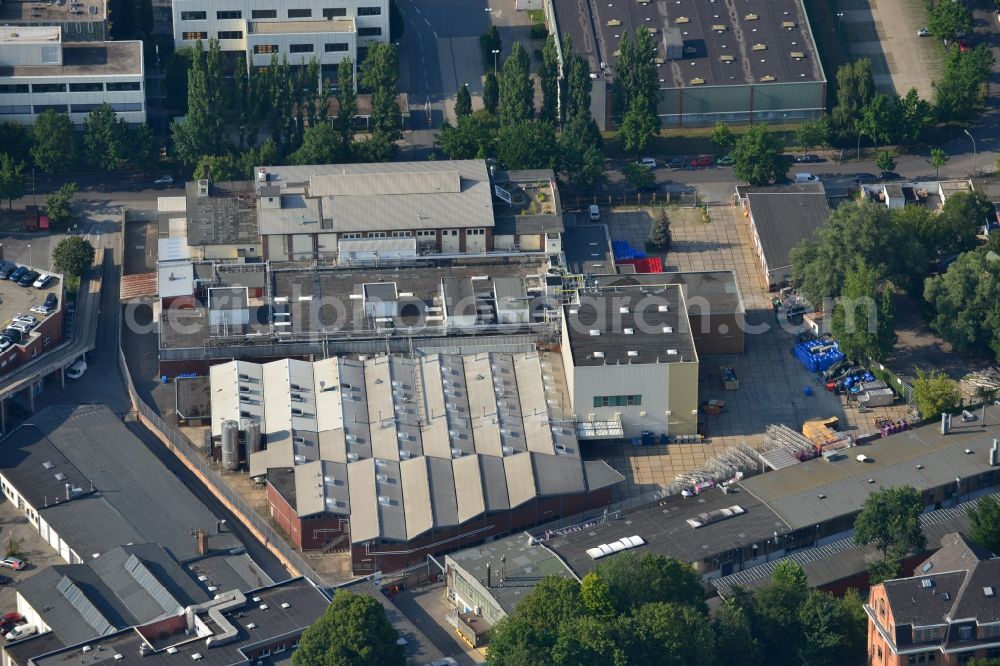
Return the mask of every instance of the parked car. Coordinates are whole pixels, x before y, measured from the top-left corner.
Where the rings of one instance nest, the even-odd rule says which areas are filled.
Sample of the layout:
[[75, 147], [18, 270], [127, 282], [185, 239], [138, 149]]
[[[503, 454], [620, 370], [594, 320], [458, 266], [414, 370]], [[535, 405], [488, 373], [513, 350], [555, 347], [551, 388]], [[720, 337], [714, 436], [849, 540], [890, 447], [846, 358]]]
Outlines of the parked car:
[[795, 158], [796, 163], [819, 163], [825, 161], [819, 155], [813, 154], [805, 154]]
[[38, 277], [39, 273], [35, 271], [28, 271], [27, 273], [23, 274], [17, 283], [19, 286], [27, 288], [31, 286]]
[[7, 339], [14, 344], [18, 344], [22, 342], [24, 338], [24, 333], [20, 330], [9, 327], [0, 332], [0, 337]]
[[0, 561], [0, 567], [8, 568], [16, 570], [21, 570], [25, 568], [26, 564], [23, 560], [15, 557], [7, 557]]
[[[21, 613], [15, 611], [6, 613], [0, 616], [0, 633], [6, 633], [19, 624], [23, 624], [26, 620]], [[6, 584], [10, 582], [10, 579], [6, 577], [0, 577], [4, 579]]]
[[799, 172], [794, 174], [794, 181], [796, 184], [803, 183], [815, 182], [820, 180], [819, 177], [807, 172]]
[[639, 159], [636, 163], [647, 167], [654, 170], [657, 166], [655, 159], [650, 157], [644, 157]]
[[871, 183], [875, 182], [877, 178], [874, 174], [868, 173], [856, 173], [854, 179], [857, 184]]
[[928, 28], [924, 27], [917, 30], [917, 33], [916, 33], [918, 37], [924, 37], [931, 36], [931, 32]]
[[39, 322], [39, 321], [35, 316], [19, 314], [12, 320], [16, 323], [23, 323], [29, 326], [35, 327]]
[[12, 347], [14, 343], [9, 339], [5, 337], [0, 336], [0, 353], [4, 352]]
[[689, 162], [688, 158], [682, 156], [678, 156], [671, 159], [666, 165], [667, 168], [676, 169], [681, 169], [685, 168], [689, 166]]
[[19, 332], [24, 336], [27, 336], [30, 332], [32, 327], [22, 322], [13, 322], [8, 328], [8, 330], [15, 330]]
[[171, 185], [175, 182], [171, 175], [164, 175], [154, 180], [153, 183], [155, 185]]
[[893, 181], [902, 179], [901, 175], [895, 172], [888, 171], [884, 171], [879, 174], [879, 179], [883, 181]]
[[9, 264], [11, 265], [6, 265], [2, 268], [0, 268], [0, 279], [4, 280], [8, 280], [17, 267], [16, 264]]
[[16, 283], [20, 280], [22, 276], [29, 272], [28, 268], [24, 266], [18, 266], [8, 277], [8, 279]]
[[37, 633], [37, 628], [35, 625], [23, 624], [15, 627], [4, 635], [5, 639], [9, 642], [19, 640], [33, 635]]
[[957, 41], [958, 48], [962, 52], [966, 52], [970, 49], [968, 44], [965, 39], [961, 39]]
[[733, 165], [734, 161], [731, 155], [725, 155], [720, 157], [716, 160], [716, 164], [723, 166], [728, 166]]
[[0, 586], [10, 584], [12, 581], [9, 577], [1, 575], [0, 576]]
[[37, 289], [46, 288], [53, 279], [53, 275], [42, 273], [38, 277], [34, 282], [32, 286]]
[[703, 155], [695, 158], [690, 161], [690, 166], [694, 168], [706, 168], [711, 166], [714, 162], [713, 156], [707, 155]]
[[66, 372], [66, 377], [72, 380], [76, 380], [81, 378], [87, 369], [87, 363], [85, 359], [80, 359], [71, 365]]

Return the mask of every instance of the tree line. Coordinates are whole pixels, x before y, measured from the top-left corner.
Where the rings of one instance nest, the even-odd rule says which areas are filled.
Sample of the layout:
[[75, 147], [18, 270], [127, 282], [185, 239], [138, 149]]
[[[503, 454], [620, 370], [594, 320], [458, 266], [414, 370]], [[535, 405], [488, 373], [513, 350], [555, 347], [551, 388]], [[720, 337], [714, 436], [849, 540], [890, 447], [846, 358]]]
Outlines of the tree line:
[[[178, 159], [199, 177], [206, 165], [216, 180], [251, 179], [253, 167], [263, 164], [301, 164], [387, 161], [395, 154], [395, 142], [402, 138], [401, 112], [396, 99], [398, 83], [398, 57], [394, 43], [372, 43], [358, 73], [359, 87], [355, 83], [355, 64], [349, 57], [338, 64], [334, 111], [330, 108], [332, 82], [321, 80], [321, 69], [315, 58], [298, 67], [274, 54], [268, 67], [247, 69], [243, 54], [237, 56], [236, 68], [227, 74], [218, 41], [213, 39], [206, 50], [200, 41], [192, 48], [179, 50], [174, 56], [187, 63], [186, 83], [187, 115], [171, 124], [171, 134]], [[369, 131], [362, 140], [355, 129], [358, 90], [371, 93], [372, 106]]]

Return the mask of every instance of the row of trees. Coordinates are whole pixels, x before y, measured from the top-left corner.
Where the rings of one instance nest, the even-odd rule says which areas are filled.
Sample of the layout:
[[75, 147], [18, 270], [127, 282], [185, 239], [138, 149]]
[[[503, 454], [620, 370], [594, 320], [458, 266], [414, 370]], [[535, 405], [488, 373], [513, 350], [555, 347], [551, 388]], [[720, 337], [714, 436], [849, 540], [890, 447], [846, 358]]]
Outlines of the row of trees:
[[[966, 259], [950, 278], [932, 278], [925, 289], [924, 280], [941, 258], [971, 250], [978, 245], [976, 220], [982, 220], [991, 209], [989, 202], [979, 193], [960, 193], [948, 197], [941, 211], [935, 213], [922, 206], [908, 206], [896, 210], [865, 201], [839, 206], [815, 236], [802, 242], [791, 253], [793, 278], [805, 297], [817, 305], [834, 298], [832, 327], [846, 355], [854, 359], [884, 358], [892, 349], [894, 321], [891, 296], [892, 288], [900, 288], [918, 297], [923, 293], [932, 304], [941, 301], [942, 312], [947, 312], [948, 301], [956, 292], [943, 286], [960, 283], [959, 271], [970, 268], [971, 259]], [[947, 324], [959, 327], [976, 325], [979, 332], [989, 325], [988, 321], [966, 322], [961, 319], [948, 319]], [[952, 309], [965, 307], [964, 301], [951, 302]]]
[[70, 173], [80, 167], [95, 168], [107, 171], [130, 169], [145, 171], [151, 169], [157, 159], [155, 139], [151, 129], [145, 124], [129, 126], [105, 103], [90, 112], [85, 119], [82, 133], [76, 132], [68, 115], [51, 110], [39, 114], [31, 127], [8, 122], [0, 125], [0, 156], [7, 155], [15, 165], [21, 165], [29, 173], [32, 166], [45, 173], [52, 174]]
[[[438, 136], [438, 143], [445, 155], [453, 159], [496, 158], [508, 169], [556, 168], [575, 186], [588, 191], [600, 186], [605, 181], [603, 145], [599, 130], [590, 113], [591, 80], [586, 61], [573, 52], [572, 39], [567, 35], [561, 45], [562, 57], [561, 68], [555, 36], [548, 35], [537, 70], [542, 96], [536, 112], [534, 84], [531, 77], [530, 58], [519, 42], [514, 44], [497, 77], [490, 69], [485, 76], [482, 109], [473, 111], [471, 96], [466, 86], [460, 89], [456, 104], [456, 124], [444, 123]], [[484, 37], [483, 53], [484, 59], [501, 45], [488, 33]]]
[[333, 163], [355, 161], [385, 161], [392, 157], [396, 141], [401, 138], [401, 113], [396, 101], [398, 74], [396, 45], [386, 43], [372, 44], [358, 74], [361, 87], [372, 96], [370, 132], [364, 141], [356, 140], [354, 123], [357, 110], [354, 63], [346, 58], [338, 67], [335, 113], [331, 113], [329, 90], [331, 82], [321, 80], [321, 69], [315, 59], [300, 66], [292, 66], [284, 56], [280, 61], [275, 53], [269, 67], [247, 70], [241, 55], [231, 76], [223, 68], [224, 58], [217, 40], [212, 39], [206, 52], [200, 40], [194, 48], [181, 50], [174, 56], [187, 61], [187, 112], [183, 122], [173, 122], [171, 132], [177, 156], [185, 165], [196, 168], [196, 177], [200, 175], [200, 168], [209, 165], [213, 173], [242, 178], [252, 178], [252, 166], [264, 163]]
[[514, 614], [497, 624], [490, 636], [489, 662], [496, 665], [547, 664], [631, 664], [755, 666], [765, 664], [807, 664], [811, 666], [861, 663], [865, 653], [866, 622], [861, 597], [852, 591], [842, 599], [807, 588], [805, 575], [800, 565], [785, 561], [776, 565], [770, 584], [752, 593], [738, 590], [712, 619], [707, 613], [702, 582], [691, 567], [675, 559], [649, 554], [622, 553], [600, 564], [580, 582], [563, 578], [547, 577], [519, 603]]

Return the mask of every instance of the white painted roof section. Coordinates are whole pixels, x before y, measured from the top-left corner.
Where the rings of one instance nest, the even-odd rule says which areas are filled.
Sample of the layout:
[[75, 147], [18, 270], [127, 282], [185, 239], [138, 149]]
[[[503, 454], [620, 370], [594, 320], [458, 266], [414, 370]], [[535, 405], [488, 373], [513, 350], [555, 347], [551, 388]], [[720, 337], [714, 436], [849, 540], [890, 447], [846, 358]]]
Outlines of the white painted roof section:
[[159, 238], [157, 241], [157, 257], [159, 261], [183, 260], [191, 258], [190, 249], [183, 238]]
[[182, 259], [173, 261], [158, 261], [157, 266], [157, 277], [158, 295], [162, 298], [168, 298], [182, 296], [191, 296], [194, 292], [194, 269], [190, 260]]
[[555, 453], [547, 406], [539, 357], [535, 354], [515, 356], [514, 363], [526, 443], [528, 451], [552, 455]]
[[310, 192], [312, 196], [386, 196], [416, 194], [457, 193], [461, 191], [460, 175], [458, 170], [450, 170], [430, 172], [392, 173], [348, 173], [346, 169], [342, 173], [319, 175], [313, 176], [310, 181]]
[[492, 379], [489, 354], [483, 353], [472, 356], [466, 356], [464, 360], [465, 379], [469, 405], [469, 415], [472, 421], [475, 449], [477, 453], [496, 456], [501, 455], [498, 426], [496, 424], [496, 412], [497, 406]]
[[351, 508], [350, 529], [352, 542], [357, 543], [375, 539], [380, 536], [380, 531], [375, 483], [375, 467], [373, 458], [348, 464], [348, 482]]
[[264, 431], [269, 448], [274, 438], [282, 439], [289, 438], [292, 425], [289, 390], [288, 367], [289, 359], [284, 359], [262, 365], [262, 370], [264, 405]]
[[292, 441], [290, 435], [275, 441], [268, 438], [266, 449], [250, 455], [249, 464], [249, 477], [256, 477], [265, 476], [269, 469], [282, 467], [286, 468], [292, 466], [292, 458], [293, 454]]
[[532, 499], [536, 496], [533, 468], [531, 462], [531, 455], [527, 453], [520, 453], [503, 458], [510, 506], [514, 508]]
[[61, 28], [57, 26], [13, 26], [11, 27], [0, 27], [0, 43], [10, 44], [29, 43], [38, 43], [61, 42]]
[[433, 515], [430, 498], [430, 492], [427, 462], [424, 456], [408, 460], [400, 461], [399, 465], [403, 495], [403, 506], [407, 536], [411, 539], [433, 528]]
[[397, 442], [389, 363], [385, 356], [365, 361], [365, 383], [371, 427], [371, 440], [373, 457], [391, 460], [399, 460]]
[[221, 424], [223, 420], [239, 420], [239, 410], [237, 380], [237, 361], [232, 361], [209, 367], [209, 371], [211, 398], [211, 428], [213, 435], [217, 437], [221, 435], [222, 429]]
[[299, 516], [312, 515], [326, 511], [323, 477], [323, 463], [317, 460], [308, 463], [295, 466], [294, 471], [296, 490], [296, 510]]
[[319, 432], [343, 428], [343, 418], [342, 395], [340, 388], [339, 358], [329, 358], [317, 361], [313, 365], [313, 372], [316, 409], [316, 419]]
[[162, 213], [178, 212], [182, 213], [186, 212], [186, 196], [162, 196], [157, 198], [157, 212]]
[[441, 371], [440, 355], [435, 354], [421, 358], [419, 368], [419, 381], [423, 389], [421, 398], [424, 402], [424, 415], [425, 421], [421, 431], [421, 437], [424, 454], [441, 458], [451, 458], [451, 447], [448, 429], [443, 390]]
[[454, 473], [459, 522], [463, 522], [480, 515], [485, 511], [485, 502], [478, 456], [463, 456], [452, 461]]

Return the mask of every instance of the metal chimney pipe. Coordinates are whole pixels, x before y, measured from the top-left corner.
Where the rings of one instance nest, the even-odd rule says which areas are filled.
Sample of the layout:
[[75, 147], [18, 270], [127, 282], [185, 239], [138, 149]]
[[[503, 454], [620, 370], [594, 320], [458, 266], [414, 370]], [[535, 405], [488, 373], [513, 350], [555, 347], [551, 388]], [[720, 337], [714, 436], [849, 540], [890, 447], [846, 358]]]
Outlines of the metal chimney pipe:
[[486, 588], [490, 590], [492, 581], [491, 563], [487, 563], [486, 568]]

